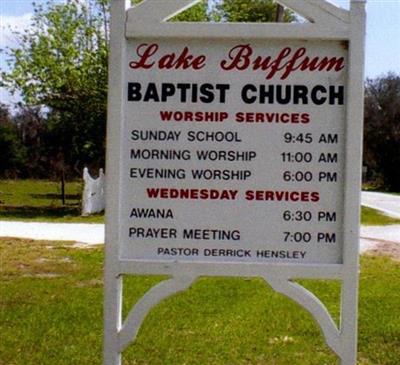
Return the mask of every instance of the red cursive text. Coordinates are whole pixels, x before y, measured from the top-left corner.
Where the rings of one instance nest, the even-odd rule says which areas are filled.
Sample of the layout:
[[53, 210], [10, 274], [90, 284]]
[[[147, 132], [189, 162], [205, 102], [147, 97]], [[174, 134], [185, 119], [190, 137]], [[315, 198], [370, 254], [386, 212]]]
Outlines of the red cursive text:
[[138, 61], [130, 61], [129, 66], [133, 69], [149, 69], [156, 65], [160, 69], [164, 69], [169, 70], [173, 69], [178, 70], [180, 69], [184, 70], [189, 69], [198, 70], [202, 69], [205, 65], [206, 56], [202, 55], [197, 56], [191, 55], [188, 47], [184, 47], [180, 53], [171, 52], [160, 56], [158, 54], [159, 47], [156, 43], [150, 44], [145, 43], [138, 46], [136, 50], [137, 56], [139, 57]]
[[280, 79], [285, 81], [294, 71], [331, 71], [340, 72], [344, 67], [344, 57], [313, 57], [307, 56], [307, 52], [306, 48], [302, 47], [295, 50], [289, 47], [283, 48], [276, 57], [268, 56], [259, 56], [253, 55], [253, 48], [248, 44], [235, 46], [228, 52], [228, 58], [221, 61], [220, 65], [222, 69], [227, 71], [236, 70], [240, 71], [249, 69], [256, 71], [260, 70], [266, 72], [266, 79], [271, 79], [281, 71]]

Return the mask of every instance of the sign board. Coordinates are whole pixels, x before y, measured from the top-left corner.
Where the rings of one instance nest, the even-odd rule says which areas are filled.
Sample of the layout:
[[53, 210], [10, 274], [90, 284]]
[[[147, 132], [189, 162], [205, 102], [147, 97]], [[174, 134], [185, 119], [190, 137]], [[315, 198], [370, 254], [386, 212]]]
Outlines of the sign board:
[[241, 41], [171, 40], [163, 41], [139, 39], [128, 41], [122, 150], [121, 194], [124, 198], [121, 203], [121, 257], [133, 260], [236, 262], [342, 263], [342, 236], [345, 128], [346, 110], [345, 99], [348, 64], [347, 50], [339, 41], [321, 42]]
[[[328, 344], [346, 365], [355, 364], [359, 193], [360, 189], [364, 15], [364, 1], [352, 1], [351, 11], [344, 11], [324, 1], [280, 1], [311, 21], [306, 24], [256, 24], [252, 25], [169, 23], [164, 20], [195, 1], [166, 1], [160, 6], [149, 0], [129, 11], [121, 1], [113, 1], [107, 170], [107, 214], [106, 305], [113, 314], [106, 314], [105, 364], [116, 364], [121, 359], [119, 354], [132, 338], [149, 308], [167, 295], [185, 288], [199, 275], [261, 276], [276, 290], [296, 300], [312, 313], [322, 328]], [[341, 279], [343, 283], [343, 326], [338, 330], [320, 301], [290, 279], [301, 277]], [[121, 274], [170, 274], [174, 278], [149, 292], [131, 313], [123, 327], [120, 323]]]

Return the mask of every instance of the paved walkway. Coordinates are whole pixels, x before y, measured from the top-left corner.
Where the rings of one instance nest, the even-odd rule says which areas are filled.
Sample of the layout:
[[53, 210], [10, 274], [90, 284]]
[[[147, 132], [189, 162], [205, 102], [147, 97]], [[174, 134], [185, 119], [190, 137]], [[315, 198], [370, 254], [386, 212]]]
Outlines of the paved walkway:
[[361, 201], [362, 205], [376, 209], [381, 211], [392, 217], [396, 218], [400, 218], [400, 195], [387, 194], [383, 193], [371, 192], [362, 192], [362, 196]]
[[[375, 226], [361, 227], [360, 236], [360, 250], [362, 251], [373, 248], [379, 242], [385, 241], [390, 243], [394, 243], [400, 245], [400, 225], [390, 225], [388, 226]], [[400, 195], [396, 195], [374, 192], [362, 192], [361, 199], [362, 205], [376, 209], [394, 218], [400, 218]]]
[[0, 221], [0, 237], [14, 237], [32, 239], [43, 240], [72, 241], [80, 243], [93, 244], [100, 244], [104, 243], [104, 224], [67, 223], [54, 223], [28, 222]]

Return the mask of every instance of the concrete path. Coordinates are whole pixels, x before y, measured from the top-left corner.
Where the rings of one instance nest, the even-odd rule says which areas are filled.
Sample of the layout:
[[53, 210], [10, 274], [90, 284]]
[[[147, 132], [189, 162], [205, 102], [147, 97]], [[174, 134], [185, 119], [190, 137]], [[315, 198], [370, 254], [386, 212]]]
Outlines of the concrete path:
[[392, 217], [400, 219], [400, 195], [387, 194], [383, 193], [373, 192], [362, 192], [361, 201], [362, 205], [376, 209], [381, 211]]
[[395, 244], [400, 246], [400, 225], [390, 225], [386, 226], [362, 226], [360, 230], [360, 252], [375, 248], [377, 244], [381, 242], [386, 243], [390, 243]]
[[31, 222], [22, 222], [0, 221], [0, 237], [13, 237], [43, 240], [68, 241], [72, 241], [80, 243], [93, 244], [100, 244], [104, 243], [104, 224], [65, 223], [53, 223]]
[[[360, 236], [360, 250], [362, 251], [374, 248], [380, 242], [394, 243], [400, 246], [400, 225], [390, 225], [388, 226], [365, 226], [361, 227]], [[376, 209], [391, 217], [400, 219], [400, 195], [396, 195], [374, 192], [362, 192], [361, 199], [362, 205]]]

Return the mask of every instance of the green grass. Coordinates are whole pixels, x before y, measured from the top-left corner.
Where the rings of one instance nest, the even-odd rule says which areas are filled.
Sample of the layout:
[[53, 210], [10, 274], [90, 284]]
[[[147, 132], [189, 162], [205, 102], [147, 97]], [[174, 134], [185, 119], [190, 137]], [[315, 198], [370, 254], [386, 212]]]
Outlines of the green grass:
[[400, 224], [400, 219], [393, 218], [386, 215], [372, 208], [366, 207], [362, 207], [361, 214], [361, 222], [363, 225], [376, 226], [381, 226], [395, 224]]
[[0, 220], [7, 220], [36, 221], [73, 222], [100, 223], [104, 221], [102, 214], [85, 217], [81, 217], [81, 195], [83, 187], [81, 182], [67, 182], [66, 187], [66, 204], [62, 206], [60, 182], [37, 180], [0, 180]]
[[[146, 319], [136, 341], [124, 354], [124, 365], [307, 365], [338, 365], [337, 359], [325, 345], [320, 332], [308, 313], [292, 302], [271, 290], [259, 279], [201, 278], [185, 292], [167, 299], [155, 307]], [[103, 255], [102, 248], [74, 249], [65, 243], [32, 241], [2, 238], [0, 242], [1, 257], [0, 268], [0, 365], [88, 365], [101, 364], [102, 350], [102, 310], [103, 292], [102, 277]], [[359, 336], [359, 365], [399, 365], [400, 359], [400, 263], [387, 257], [371, 257], [363, 256], [361, 262]], [[125, 297], [124, 312], [161, 278], [132, 276], [124, 280]], [[319, 295], [337, 319], [339, 290], [338, 282], [318, 281], [301, 281]]]

